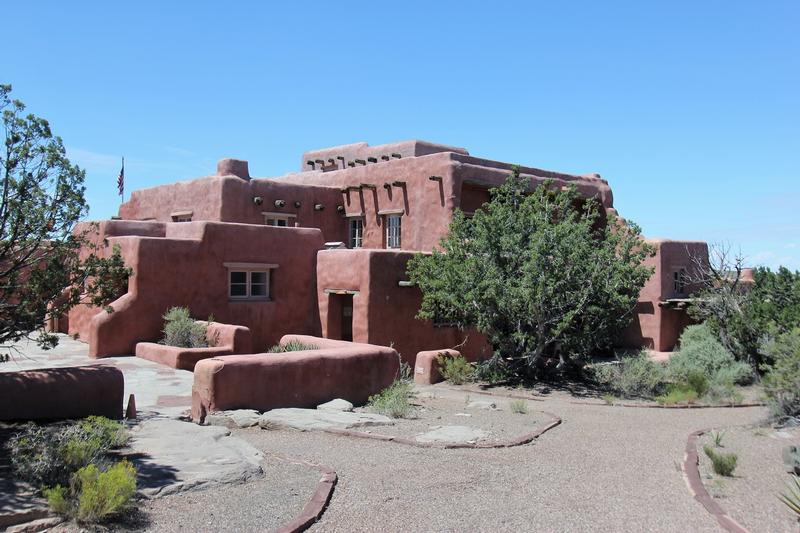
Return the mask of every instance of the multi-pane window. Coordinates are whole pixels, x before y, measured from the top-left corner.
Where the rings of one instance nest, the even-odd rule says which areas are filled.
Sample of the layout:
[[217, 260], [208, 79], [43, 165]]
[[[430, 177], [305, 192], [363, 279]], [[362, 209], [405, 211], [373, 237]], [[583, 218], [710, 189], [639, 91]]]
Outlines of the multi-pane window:
[[386, 248], [401, 248], [401, 215], [388, 215], [386, 219]]
[[674, 272], [673, 276], [674, 280], [674, 291], [676, 295], [682, 295], [685, 293], [687, 284], [687, 275], [685, 269], [682, 268]]
[[283, 227], [288, 227], [288, 217], [281, 217], [267, 216], [265, 220], [266, 225], [270, 226]]
[[269, 271], [229, 270], [229, 296], [233, 299], [269, 299]]
[[350, 248], [361, 248], [363, 245], [363, 218], [351, 218], [349, 221], [349, 240]]

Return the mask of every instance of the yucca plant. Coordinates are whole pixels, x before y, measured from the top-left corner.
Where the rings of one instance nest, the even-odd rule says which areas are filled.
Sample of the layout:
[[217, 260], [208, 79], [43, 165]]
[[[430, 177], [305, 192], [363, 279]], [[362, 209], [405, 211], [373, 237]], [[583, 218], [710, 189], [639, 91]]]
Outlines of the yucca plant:
[[798, 517], [800, 520], [800, 477], [796, 476], [792, 476], [792, 481], [788, 484], [787, 491], [779, 496], [779, 499], [793, 511]]

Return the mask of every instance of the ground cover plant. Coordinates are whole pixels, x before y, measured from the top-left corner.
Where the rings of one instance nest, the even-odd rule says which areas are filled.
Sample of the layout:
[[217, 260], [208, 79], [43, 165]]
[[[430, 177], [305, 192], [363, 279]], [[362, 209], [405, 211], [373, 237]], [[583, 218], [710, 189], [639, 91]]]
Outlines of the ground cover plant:
[[164, 323], [164, 337], [162, 341], [164, 345], [186, 348], [203, 348], [209, 346], [207, 335], [207, 324], [203, 322], [197, 321], [191, 318], [189, 309], [185, 307], [172, 307], [163, 315]]
[[447, 322], [463, 328], [476, 328], [486, 335], [493, 349], [494, 370], [515, 375], [536, 377], [547, 371], [544, 358], [557, 358], [559, 370], [581, 365], [596, 352], [610, 349], [617, 335], [629, 322], [640, 290], [653, 271], [642, 263], [654, 250], [640, 238], [639, 228], [633, 223], [624, 224], [612, 216], [605, 220], [605, 213], [595, 200], [585, 199], [573, 188], [556, 187], [549, 182], [532, 189], [516, 168], [503, 185], [491, 190], [491, 201], [477, 210], [471, 219], [457, 212], [446, 236], [433, 253], [416, 255], [408, 263], [408, 276], [421, 290], [423, 297], [417, 318]]
[[528, 403], [523, 399], [517, 399], [509, 402], [509, 407], [511, 412], [517, 414], [528, 414]]
[[460, 385], [472, 380], [475, 373], [474, 367], [462, 356], [453, 357], [446, 355], [441, 355], [436, 358], [436, 362], [440, 373], [445, 380], [455, 385]]
[[276, 344], [267, 350], [268, 353], [280, 353], [300, 351], [315, 350], [320, 348], [313, 344], [309, 344], [293, 339], [284, 344]]
[[800, 519], [800, 477], [796, 476], [792, 476], [792, 480], [788, 485], [786, 491], [779, 496], [780, 500], [793, 512], [797, 515], [799, 521]]
[[712, 467], [715, 473], [722, 476], [729, 477], [733, 476], [738, 460], [738, 455], [731, 453], [717, 452], [711, 445], [704, 445], [704, 453], [708, 456], [712, 463]]
[[130, 437], [121, 423], [104, 418], [92, 416], [76, 422], [41, 426], [30, 422], [7, 441], [7, 450], [11, 457], [15, 475], [43, 492], [54, 512], [84, 522], [94, 522], [119, 513], [126, 509], [134, 495], [136, 484], [136, 471], [127, 461], [117, 462], [112, 451], [125, 445]]
[[406, 364], [402, 362], [399, 377], [388, 387], [379, 393], [369, 397], [367, 406], [371, 411], [393, 418], [405, 418], [411, 413], [412, 409], [411, 400], [414, 396], [413, 383], [411, 378], [410, 367]]

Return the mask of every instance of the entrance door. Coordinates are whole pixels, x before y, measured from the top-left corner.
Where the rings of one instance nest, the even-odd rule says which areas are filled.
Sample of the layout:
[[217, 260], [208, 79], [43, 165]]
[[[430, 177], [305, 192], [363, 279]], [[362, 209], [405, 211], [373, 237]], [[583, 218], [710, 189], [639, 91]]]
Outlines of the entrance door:
[[353, 295], [341, 295], [341, 340], [349, 341], [353, 341]]

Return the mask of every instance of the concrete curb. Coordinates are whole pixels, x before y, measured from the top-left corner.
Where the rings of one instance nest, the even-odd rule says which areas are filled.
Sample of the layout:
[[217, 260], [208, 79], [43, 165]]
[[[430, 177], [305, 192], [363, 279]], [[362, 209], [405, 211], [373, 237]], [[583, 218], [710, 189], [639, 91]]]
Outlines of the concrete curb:
[[699, 471], [699, 455], [697, 449], [697, 442], [699, 437], [708, 432], [708, 428], [693, 432], [689, 435], [687, 440], [682, 468], [683, 476], [687, 486], [694, 499], [701, 503], [708, 513], [712, 515], [723, 529], [731, 533], [750, 533], [747, 529], [731, 518], [713, 498], [707, 492], [702, 482]]
[[338, 476], [334, 470], [328, 467], [276, 454], [268, 454], [274, 458], [283, 461], [306, 466], [318, 470], [322, 475], [313, 494], [299, 515], [290, 522], [279, 527], [272, 533], [298, 533], [306, 530], [312, 525], [318, 521], [326, 509], [329, 503], [338, 480]]
[[419, 442], [408, 438], [374, 434], [358, 431], [343, 429], [322, 429], [321, 431], [335, 435], [390, 442], [422, 448], [453, 449], [482, 449], [505, 448], [523, 445], [529, 443], [562, 423], [562, 419], [556, 415], [545, 411], [538, 411], [552, 418], [551, 422], [544, 427], [516, 438], [492, 444], [464, 443], [451, 443]]

